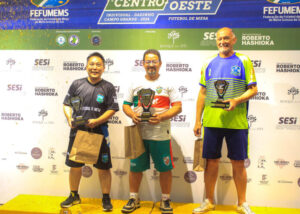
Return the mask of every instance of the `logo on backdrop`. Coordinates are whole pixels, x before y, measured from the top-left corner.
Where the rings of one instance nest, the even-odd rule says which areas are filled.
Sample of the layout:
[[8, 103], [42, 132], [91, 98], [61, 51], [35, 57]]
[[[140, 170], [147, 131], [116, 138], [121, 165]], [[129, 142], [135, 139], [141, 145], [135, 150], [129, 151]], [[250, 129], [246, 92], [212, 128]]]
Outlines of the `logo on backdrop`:
[[269, 100], [269, 96], [265, 93], [267, 92], [258, 92], [255, 96], [250, 99], [253, 100], [267, 100], [265, 101]]
[[281, 169], [285, 166], [289, 165], [290, 162], [288, 161], [283, 160], [285, 159], [280, 159], [280, 158], [274, 161], [275, 166], [276, 165]]
[[175, 40], [180, 38], [180, 33], [175, 31], [171, 31], [173, 32], [168, 33], [168, 39], [171, 40], [172, 40], [172, 44], [174, 45], [175, 44]]
[[294, 167], [299, 168], [300, 168], [300, 160], [295, 160], [294, 165]]
[[29, 168], [30, 167], [22, 163], [21, 163], [16, 166], [18, 170], [19, 169], [23, 174], [23, 172]]
[[91, 167], [87, 166], [83, 166], [82, 169], [82, 176], [88, 178], [92, 176], [93, 172]]
[[233, 178], [231, 175], [225, 173], [225, 174], [222, 175], [221, 174], [220, 179], [226, 183], [230, 182]]
[[113, 124], [122, 124], [122, 122], [119, 118], [118, 116], [113, 116], [112, 118], [108, 120], [108, 123]]
[[42, 87], [35, 87], [35, 96], [58, 96], [58, 94], [55, 89], [56, 88]]
[[68, 41], [68, 43], [72, 46], [77, 46], [79, 44], [80, 40], [78, 36], [74, 34], [74, 35], [69, 36]]
[[252, 64], [253, 64], [253, 68], [254, 68], [256, 74], [259, 73], [264, 73], [266, 72], [266, 68], [264, 67], [262, 67], [262, 60], [260, 59], [254, 59], [256, 60], [251, 60]]
[[283, 129], [294, 130], [298, 130], [300, 129], [300, 125], [298, 125], [298, 118], [294, 116], [292, 117], [279, 117], [279, 119], [278, 123], [276, 127], [276, 129]]
[[184, 72], [182, 73], [188, 72], [192, 72], [192, 69], [189, 64], [177, 62], [170, 62], [166, 63], [166, 72]]
[[34, 64], [32, 70], [37, 71], [50, 71], [54, 70], [54, 66], [50, 66], [50, 64], [51, 60], [48, 58], [46, 59], [36, 59], [34, 60]]
[[188, 93], [189, 89], [185, 86], [180, 86], [178, 89], [178, 90], [181, 95], [182, 101], [194, 101], [194, 98], [192, 98], [189, 96], [193, 94], [192, 93]]
[[7, 64], [10, 68], [11, 71], [12, 67], [16, 64], [16, 61], [14, 59], [10, 58], [6, 61], [6, 66]]
[[184, 174], [184, 178], [187, 183], [193, 183], [197, 180], [197, 176], [195, 172], [193, 171], [188, 171]]
[[156, 171], [154, 168], [153, 173], [151, 177], [152, 180], [156, 180], [159, 179], [159, 172], [158, 174], [157, 169]]
[[55, 159], [55, 155], [56, 153], [54, 148], [52, 146], [50, 149], [49, 147], [48, 154], [48, 159], [52, 159], [53, 161]]
[[37, 7], [48, 8], [53, 8], [60, 7], [67, 4], [70, 1], [68, 0], [31, 0], [31, 3]]
[[293, 87], [292, 88], [288, 90], [288, 95], [291, 95], [292, 96], [292, 100], [294, 100], [294, 96], [299, 94], [299, 89], [294, 87]]
[[208, 20], [208, 17], [203, 17], [200, 15], [212, 15], [216, 14], [222, 1], [223, 0], [205, 1], [201, 2], [201, 4], [197, 1], [191, 1], [187, 3], [187, 1], [169, 0], [164, 0], [148, 1], [142, 0], [144, 1], [107, 1], [105, 8], [99, 19], [98, 24], [155, 24], [159, 16], [170, 16], [166, 18], [169, 22], [188, 21], [188, 20], [195, 21]]
[[300, 71], [300, 64], [288, 63], [277, 63], [276, 66], [276, 72], [291, 73], [299, 73]]
[[246, 46], [274, 46], [275, 44], [273, 40], [270, 35], [263, 35], [260, 33], [243, 33], [242, 36], [241, 45]]
[[106, 59], [105, 60], [105, 65], [107, 69], [108, 72], [110, 70], [110, 66], [114, 65], [114, 61], [112, 59], [108, 58]]
[[250, 115], [247, 117], [249, 124], [249, 128], [251, 128], [252, 124], [252, 123], [256, 122], [257, 119], [256, 116], [252, 115]]
[[58, 174], [57, 165], [53, 164], [51, 167], [50, 173], [53, 174]]
[[267, 174], [262, 174], [261, 179], [259, 182], [259, 184], [264, 185], [268, 185], [269, 183], [268, 177]]
[[300, 177], [298, 180], [298, 185], [300, 188]]
[[245, 159], [244, 164], [245, 168], [248, 168], [251, 164], [251, 163], [250, 159]]
[[216, 45], [216, 32], [204, 32], [203, 37], [200, 43], [200, 46], [211, 46], [215, 47]]
[[267, 0], [268, 2], [278, 4], [292, 4], [299, 3], [300, 1], [298, 0]]
[[193, 161], [192, 157], [183, 157], [183, 163], [188, 164], [193, 164]]
[[190, 122], [187, 122], [187, 115], [183, 114], [178, 114], [180, 115], [177, 115], [172, 118], [171, 119], [171, 126], [174, 127], [190, 127]]
[[44, 169], [39, 166], [41, 165], [33, 165], [32, 169], [34, 173], [35, 172], [39, 173], [43, 172]]
[[263, 169], [265, 169], [266, 160], [264, 156], [260, 156], [258, 160], [258, 168]]
[[99, 46], [101, 44], [102, 40], [100, 36], [98, 35], [92, 35], [91, 40], [91, 44], [94, 46]]
[[120, 170], [122, 169], [118, 169], [114, 171], [114, 174], [120, 178], [121, 178], [128, 173], [126, 172], [128, 171]]
[[7, 120], [18, 121], [22, 121], [24, 120], [21, 114], [22, 113], [10, 113], [2, 112], [1, 115], [1, 120]]
[[31, 151], [31, 156], [35, 159], [40, 159], [42, 156], [42, 150], [40, 148], [36, 147], [34, 147]]
[[85, 64], [81, 62], [73, 61], [64, 61], [63, 64], [63, 70], [66, 71], [81, 71], [86, 69]]
[[67, 40], [66, 36], [61, 34], [59, 35], [57, 35], [56, 40], [56, 44], [59, 46], [64, 46]]

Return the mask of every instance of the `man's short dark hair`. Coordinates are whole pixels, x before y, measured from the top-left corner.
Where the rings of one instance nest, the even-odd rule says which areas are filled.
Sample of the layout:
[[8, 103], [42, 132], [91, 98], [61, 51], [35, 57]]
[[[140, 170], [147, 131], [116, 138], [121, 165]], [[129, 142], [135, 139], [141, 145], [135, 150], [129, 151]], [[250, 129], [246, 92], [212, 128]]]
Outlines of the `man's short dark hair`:
[[101, 58], [103, 62], [103, 64], [105, 64], [105, 60], [103, 56], [103, 55], [98, 52], [95, 52], [91, 54], [87, 57], [87, 62], [88, 62], [90, 58], [95, 56]]
[[154, 54], [158, 56], [160, 62], [161, 62], [161, 58], [160, 53], [158, 50], [154, 49], [149, 49], [145, 51], [143, 57], [143, 61], [145, 61], [145, 56], [148, 54]]

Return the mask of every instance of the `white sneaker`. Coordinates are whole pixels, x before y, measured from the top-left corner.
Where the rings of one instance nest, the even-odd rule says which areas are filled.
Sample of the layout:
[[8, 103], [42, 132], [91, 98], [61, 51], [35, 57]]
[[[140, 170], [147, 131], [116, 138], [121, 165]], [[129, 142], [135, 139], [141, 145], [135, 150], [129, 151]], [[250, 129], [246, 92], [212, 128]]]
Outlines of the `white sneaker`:
[[237, 212], [241, 214], [254, 214], [256, 213], [252, 212], [247, 202], [244, 202], [242, 205], [237, 207]]
[[215, 205], [211, 203], [210, 202], [208, 199], [205, 199], [203, 203], [202, 203], [200, 207], [196, 208], [193, 210], [193, 214], [205, 213], [207, 212], [215, 209]]

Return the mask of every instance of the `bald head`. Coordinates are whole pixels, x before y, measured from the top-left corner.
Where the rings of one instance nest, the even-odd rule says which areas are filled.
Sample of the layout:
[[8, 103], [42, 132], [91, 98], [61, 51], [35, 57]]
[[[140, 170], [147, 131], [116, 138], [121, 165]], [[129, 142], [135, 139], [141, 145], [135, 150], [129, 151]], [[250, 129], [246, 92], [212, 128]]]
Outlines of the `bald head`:
[[220, 57], [225, 58], [232, 56], [234, 53], [233, 47], [237, 40], [231, 28], [225, 27], [220, 29], [217, 32], [217, 36], [216, 43], [219, 50], [219, 53]]

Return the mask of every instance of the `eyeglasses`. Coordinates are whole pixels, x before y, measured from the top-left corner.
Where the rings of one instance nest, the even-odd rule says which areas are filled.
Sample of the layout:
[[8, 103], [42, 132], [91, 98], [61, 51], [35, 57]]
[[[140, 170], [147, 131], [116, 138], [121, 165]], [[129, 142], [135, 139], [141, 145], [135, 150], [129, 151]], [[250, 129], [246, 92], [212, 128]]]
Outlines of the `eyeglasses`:
[[159, 64], [161, 62], [158, 60], [147, 60], [143, 62], [147, 65], [150, 65], [151, 63], [155, 65]]

